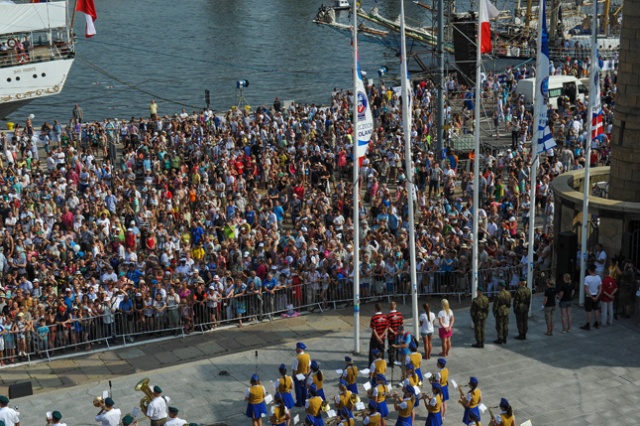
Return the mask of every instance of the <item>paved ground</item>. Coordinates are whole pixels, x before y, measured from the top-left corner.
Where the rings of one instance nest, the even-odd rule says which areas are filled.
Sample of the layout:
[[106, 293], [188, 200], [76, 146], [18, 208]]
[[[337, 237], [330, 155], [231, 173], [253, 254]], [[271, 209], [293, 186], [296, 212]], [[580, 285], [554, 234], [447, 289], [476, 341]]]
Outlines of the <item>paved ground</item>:
[[[32, 380], [37, 394], [11, 401], [20, 405], [22, 425], [31, 425], [43, 421], [45, 411], [61, 410], [68, 425], [90, 425], [97, 410], [91, 405], [92, 398], [108, 388], [108, 380], [112, 379], [114, 399], [124, 412], [131, 412], [143, 395], [133, 390], [135, 383], [148, 376], [153, 384], [160, 384], [188, 421], [207, 424], [222, 420], [231, 425], [251, 424], [242, 414], [246, 408], [242, 398], [250, 376], [257, 370], [268, 390], [272, 390], [269, 382], [277, 377], [277, 366], [280, 362], [291, 363], [294, 353], [294, 342], [304, 339], [313, 358], [318, 360], [327, 375], [326, 394], [331, 397], [337, 393], [334, 369], [343, 368], [343, 356], [353, 350], [353, 317], [350, 310], [328, 312], [240, 328], [231, 328], [204, 335], [149, 344], [32, 365], [0, 370], [4, 384], [19, 380]], [[460, 308], [456, 313], [456, 324], [449, 364], [452, 377], [464, 384], [470, 375], [478, 376], [486, 405], [496, 406], [500, 397], [507, 397], [514, 408], [518, 424], [530, 418], [534, 425], [637, 425], [640, 417], [640, 362], [637, 357], [640, 347], [640, 336], [634, 323], [617, 323], [612, 327], [586, 332], [576, 328], [568, 335], [558, 333], [551, 337], [544, 336], [544, 321], [538, 312], [531, 321], [528, 341], [520, 342], [510, 339], [506, 346], [487, 344], [484, 350], [470, 348], [472, 333], [468, 311]], [[373, 305], [365, 305], [362, 314], [362, 354], [354, 358], [361, 367], [365, 365], [369, 334], [367, 328]], [[451, 402], [446, 424], [460, 424], [462, 409], [457, 403]], [[435, 371], [434, 359], [423, 363], [423, 371]], [[488, 321], [488, 340], [494, 340], [493, 320]], [[423, 406], [418, 413], [417, 422], [424, 422], [425, 412]], [[583, 319], [583, 314], [575, 308], [576, 323]], [[229, 375], [219, 376], [220, 371], [227, 371]], [[396, 368], [394, 379], [398, 380], [399, 373]]]

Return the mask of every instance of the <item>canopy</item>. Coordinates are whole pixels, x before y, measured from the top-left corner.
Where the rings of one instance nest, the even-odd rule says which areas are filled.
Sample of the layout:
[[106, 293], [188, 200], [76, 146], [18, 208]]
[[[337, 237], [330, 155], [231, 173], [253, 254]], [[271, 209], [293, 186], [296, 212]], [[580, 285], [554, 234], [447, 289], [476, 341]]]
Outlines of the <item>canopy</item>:
[[54, 2], [15, 4], [0, 2], [0, 34], [23, 33], [58, 28], [66, 26], [66, 1], [56, 1]]

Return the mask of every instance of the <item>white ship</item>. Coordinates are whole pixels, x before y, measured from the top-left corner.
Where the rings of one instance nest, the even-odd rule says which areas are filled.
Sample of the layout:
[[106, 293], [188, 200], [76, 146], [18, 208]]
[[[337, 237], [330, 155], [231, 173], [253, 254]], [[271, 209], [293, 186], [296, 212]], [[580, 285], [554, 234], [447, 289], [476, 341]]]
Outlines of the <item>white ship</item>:
[[63, 88], [74, 60], [73, 36], [70, 30], [67, 1], [53, 1], [38, 3], [31, 3], [27, 0], [23, 2], [0, 0], [0, 120], [36, 98], [59, 94]]

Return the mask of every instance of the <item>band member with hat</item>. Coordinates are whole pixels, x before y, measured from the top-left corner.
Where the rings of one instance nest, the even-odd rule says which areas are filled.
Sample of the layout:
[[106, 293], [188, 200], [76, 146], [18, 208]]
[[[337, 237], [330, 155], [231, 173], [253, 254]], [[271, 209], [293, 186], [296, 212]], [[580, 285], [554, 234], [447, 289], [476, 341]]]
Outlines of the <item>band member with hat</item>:
[[168, 413], [169, 419], [165, 424], [165, 426], [183, 426], [188, 423], [187, 421], [178, 417], [179, 409], [175, 407], [169, 407], [168, 409]]
[[420, 380], [416, 373], [415, 372], [415, 368], [412, 363], [408, 363], [405, 367], [403, 386], [404, 385], [406, 386], [419, 387]]
[[352, 412], [346, 408], [342, 408], [339, 412], [340, 423], [338, 423], [338, 426], [355, 426], [355, 419]]
[[418, 377], [421, 382], [424, 380], [421, 370], [422, 354], [418, 352], [418, 348], [415, 342], [411, 341], [409, 345], [410, 354], [405, 357], [404, 362], [405, 365], [410, 363], [414, 366], [414, 370]]
[[[296, 399], [295, 407], [303, 407], [307, 398], [307, 390], [305, 384], [305, 380], [309, 373], [311, 364], [311, 359], [309, 354], [305, 353], [306, 345], [300, 341], [296, 345], [296, 355], [292, 367], [292, 371], [295, 389]], [[306, 377], [302, 380], [298, 379], [298, 375], [300, 374]]]
[[376, 376], [382, 374], [382, 375], [386, 374], [387, 365], [386, 361], [383, 357], [383, 353], [377, 349], [372, 350], [372, 354], [375, 358], [373, 362], [371, 363], [370, 368], [370, 374], [371, 382], [372, 386], [375, 385], [375, 380]]
[[501, 398], [500, 402], [499, 407], [501, 411], [498, 416], [497, 416], [490, 422], [490, 426], [498, 426], [496, 425], [505, 426], [516, 426], [515, 419], [512, 408], [506, 398]]
[[157, 385], [153, 387], [153, 393], [154, 397], [148, 405], [146, 415], [150, 418], [151, 426], [162, 426], [166, 423], [167, 419], [167, 411], [168, 407], [167, 400], [162, 394], [162, 389]]
[[447, 362], [445, 358], [439, 358], [437, 361], [437, 365], [439, 369], [439, 382], [441, 386], [442, 402], [442, 417], [444, 421], [447, 409], [447, 405], [446, 401], [449, 400], [449, 392], [448, 383], [449, 371], [446, 365]]
[[345, 361], [347, 365], [343, 368], [342, 378], [346, 381], [348, 390], [358, 395], [357, 379], [358, 369], [354, 363], [351, 357], [345, 355]]
[[310, 368], [311, 372], [308, 376], [306, 385], [307, 389], [312, 385], [316, 385], [317, 395], [321, 397], [323, 401], [327, 401], [325, 395], [323, 388], [324, 375], [320, 369], [319, 364], [314, 360], [311, 364]]
[[67, 426], [65, 423], [61, 423], [62, 416], [61, 412], [56, 410], [51, 413], [51, 418], [47, 418], [46, 421], [47, 425], [54, 426]]
[[273, 412], [270, 419], [272, 426], [289, 426], [291, 418], [287, 407], [281, 395], [278, 391], [274, 396], [274, 401]]
[[463, 419], [463, 424], [469, 425], [473, 422], [472, 418], [477, 418], [476, 422], [480, 422], [481, 418], [479, 408], [482, 399], [481, 392], [478, 388], [478, 379], [475, 377], [470, 377], [469, 384], [470, 389], [467, 393], [465, 399], [462, 400], [462, 404], [465, 408]]
[[383, 420], [377, 408], [378, 406], [375, 401], [371, 400], [368, 405], [368, 414], [363, 420], [363, 426], [377, 426], [381, 425]]
[[410, 386], [403, 386], [403, 396], [401, 397], [394, 393], [394, 407], [398, 413], [398, 417], [395, 426], [403, 426], [407, 425], [411, 426], [413, 423], [412, 419], [413, 415], [413, 410], [416, 400], [416, 396], [414, 388]]
[[375, 382], [374, 386], [370, 391], [371, 393], [369, 397], [377, 404], [377, 410], [380, 414], [381, 418], [381, 426], [386, 426], [386, 419], [389, 414], [388, 408], [386, 402], [386, 397], [388, 392], [387, 385], [386, 377], [382, 374], [378, 374], [375, 378]]
[[266, 391], [264, 387], [260, 384], [260, 380], [258, 374], [253, 374], [250, 382], [252, 386], [245, 391], [245, 399], [248, 403], [246, 412], [246, 416], [252, 418], [252, 426], [262, 426], [262, 415], [267, 413], [266, 405], [264, 401]]
[[316, 386], [312, 384], [309, 388], [308, 391], [310, 398], [307, 399], [305, 405], [305, 412], [313, 417], [313, 426], [324, 426], [324, 422], [321, 415], [322, 409], [323, 400], [319, 395], [318, 397]]
[[425, 407], [427, 409], [428, 415], [425, 426], [441, 426], [443, 422], [442, 413], [441, 414], [442, 406], [442, 394], [441, 392], [442, 388], [439, 382], [434, 382], [431, 384], [432, 388], [432, 394], [427, 396], [424, 401]]
[[291, 392], [293, 388], [293, 381], [292, 377], [287, 375], [287, 370], [285, 364], [281, 364], [279, 367], [279, 372], [281, 376], [278, 380], [277, 385], [277, 392], [280, 394], [287, 409], [291, 409], [295, 404]]
[[350, 416], [353, 417], [353, 409], [355, 405], [351, 398], [353, 394], [347, 387], [347, 383], [344, 379], [340, 379], [338, 386], [339, 390], [339, 394], [335, 396], [334, 400], [337, 410], [341, 410], [342, 408], [346, 408], [350, 412]]
[[0, 421], [4, 422], [6, 426], [20, 426], [19, 413], [14, 409], [7, 407], [10, 401], [8, 397], [4, 395], [0, 395]]
[[101, 422], [101, 426], [118, 426], [120, 423], [121, 414], [121, 410], [114, 407], [115, 403], [113, 399], [108, 396], [104, 401], [104, 406], [95, 418], [96, 422]]
[[138, 425], [138, 421], [134, 419], [131, 415], [127, 415], [123, 417], [122, 421], [122, 425], [125, 426], [136, 426]]

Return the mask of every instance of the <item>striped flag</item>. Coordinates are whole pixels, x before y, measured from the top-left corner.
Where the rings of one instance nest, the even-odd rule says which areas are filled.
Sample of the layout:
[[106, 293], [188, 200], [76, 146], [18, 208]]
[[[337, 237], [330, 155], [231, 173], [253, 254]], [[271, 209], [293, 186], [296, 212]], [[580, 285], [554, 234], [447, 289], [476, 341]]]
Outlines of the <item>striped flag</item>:
[[498, 9], [488, 0], [480, 0], [479, 15], [480, 27], [480, 36], [481, 40], [479, 42], [481, 53], [492, 53], [492, 48], [490, 20], [498, 17], [499, 13]]
[[538, 123], [537, 132], [538, 130], [537, 151], [538, 155], [555, 147], [556, 143], [548, 125], [547, 108], [549, 93], [548, 87], [550, 67], [549, 50], [549, 40], [546, 19], [546, 0], [541, 0], [541, 6], [542, 25], [539, 25], [540, 37], [540, 52], [538, 59], [536, 81], [536, 99], [538, 115]]
[[601, 105], [600, 76], [600, 68], [597, 56], [597, 45], [595, 48], [595, 57], [592, 59], [590, 77], [590, 102], [592, 102], [592, 117], [591, 136], [592, 140], [596, 138], [604, 133], [603, 114]]
[[76, 4], [76, 10], [85, 13], [86, 22], [85, 37], [90, 38], [96, 35], [96, 30], [94, 24], [98, 17], [95, 7], [94, 0], [78, 0]]

